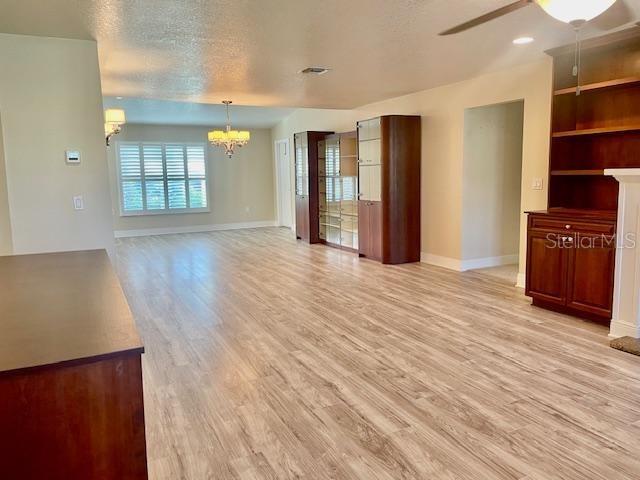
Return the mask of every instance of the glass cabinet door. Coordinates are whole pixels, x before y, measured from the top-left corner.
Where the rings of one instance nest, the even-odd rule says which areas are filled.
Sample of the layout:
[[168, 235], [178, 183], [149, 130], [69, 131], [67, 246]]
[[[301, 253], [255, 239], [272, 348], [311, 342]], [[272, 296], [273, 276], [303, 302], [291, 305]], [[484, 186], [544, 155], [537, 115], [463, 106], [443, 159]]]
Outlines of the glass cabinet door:
[[326, 141], [326, 175], [334, 177], [340, 175], [340, 156], [339, 139], [331, 139]]
[[295, 191], [296, 195], [301, 195], [301, 189], [302, 169], [301, 165], [302, 157], [302, 151], [299, 138], [299, 135], [294, 135], [295, 160]]
[[296, 195], [308, 195], [308, 161], [306, 143], [306, 134], [297, 134], [294, 136], [295, 148], [295, 171], [296, 191]]
[[357, 176], [346, 176], [341, 178], [341, 245], [349, 248], [358, 249], [358, 211], [357, 194], [358, 190], [357, 181]]

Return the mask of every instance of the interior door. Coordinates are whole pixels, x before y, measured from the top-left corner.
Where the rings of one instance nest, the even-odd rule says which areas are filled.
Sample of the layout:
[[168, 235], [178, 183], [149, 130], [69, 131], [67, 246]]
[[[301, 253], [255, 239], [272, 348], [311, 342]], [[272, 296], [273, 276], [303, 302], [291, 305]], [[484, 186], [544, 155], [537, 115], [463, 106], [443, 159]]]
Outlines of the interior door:
[[606, 318], [611, 318], [615, 267], [615, 238], [596, 235], [588, 235], [580, 234], [575, 237], [575, 244], [568, 261], [567, 306]]
[[530, 230], [528, 236], [526, 294], [532, 297], [551, 303], [562, 305], [566, 305], [567, 279], [567, 257], [572, 245], [565, 240], [573, 236], [550, 231]]

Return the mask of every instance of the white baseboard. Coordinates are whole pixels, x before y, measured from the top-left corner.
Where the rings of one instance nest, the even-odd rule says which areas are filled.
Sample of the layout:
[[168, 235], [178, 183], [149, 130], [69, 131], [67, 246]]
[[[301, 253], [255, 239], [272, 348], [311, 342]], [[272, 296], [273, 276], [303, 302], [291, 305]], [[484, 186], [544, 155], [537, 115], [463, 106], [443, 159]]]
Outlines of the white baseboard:
[[145, 229], [119, 230], [114, 231], [115, 238], [122, 238], [172, 234], [187, 233], [195, 233], [217, 231], [258, 228], [278, 226], [276, 221], [255, 221], [253, 222], [245, 222], [222, 224], [196, 225], [192, 226], [170, 227], [153, 228]]
[[466, 260], [461, 262], [462, 271], [463, 271], [494, 267], [518, 263], [519, 259], [519, 254], [514, 254], [510, 255], [507, 255], [495, 257], [489, 257]]
[[526, 274], [524, 273], [518, 273], [516, 287], [524, 289], [525, 287], [526, 289]]
[[451, 258], [428, 253], [424, 252], [421, 252], [420, 262], [441, 267], [456, 271], [462, 271], [461, 266], [462, 262], [458, 259]]
[[431, 254], [425, 252], [421, 252], [421, 262], [446, 268], [457, 271], [464, 271], [518, 263], [519, 259], [519, 255], [517, 254], [494, 257], [490, 257], [467, 260], [463, 260]]
[[630, 322], [612, 319], [610, 326], [609, 338], [618, 338], [628, 336], [635, 338], [640, 338], [640, 328], [636, 325]]

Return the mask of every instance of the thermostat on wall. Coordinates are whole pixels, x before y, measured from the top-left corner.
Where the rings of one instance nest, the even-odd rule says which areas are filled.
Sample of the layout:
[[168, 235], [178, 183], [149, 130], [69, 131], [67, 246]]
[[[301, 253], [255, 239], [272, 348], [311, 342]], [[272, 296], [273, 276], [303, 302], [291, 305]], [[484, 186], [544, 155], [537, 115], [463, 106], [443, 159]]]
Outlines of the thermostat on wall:
[[81, 163], [80, 156], [80, 151], [74, 150], [67, 150], [66, 153], [66, 163], [69, 164], [79, 164]]

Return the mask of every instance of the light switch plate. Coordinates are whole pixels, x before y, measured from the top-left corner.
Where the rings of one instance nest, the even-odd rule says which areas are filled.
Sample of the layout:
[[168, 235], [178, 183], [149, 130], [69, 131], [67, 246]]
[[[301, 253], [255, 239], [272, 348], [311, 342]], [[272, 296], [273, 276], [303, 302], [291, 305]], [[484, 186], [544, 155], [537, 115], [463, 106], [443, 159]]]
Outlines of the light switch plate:
[[535, 190], [543, 190], [543, 179], [541, 178], [534, 178], [532, 181], [532, 189]]
[[74, 209], [77, 210], [83, 210], [84, 208], [83, 198], [80, 194], [79, 196], [74, 196], [73, 199]]
[[65, 155], [67, 165], [68, 164], [74, 165], [78, 165], [81, 163], [80, 152], [79, 150], [66, 150]]

